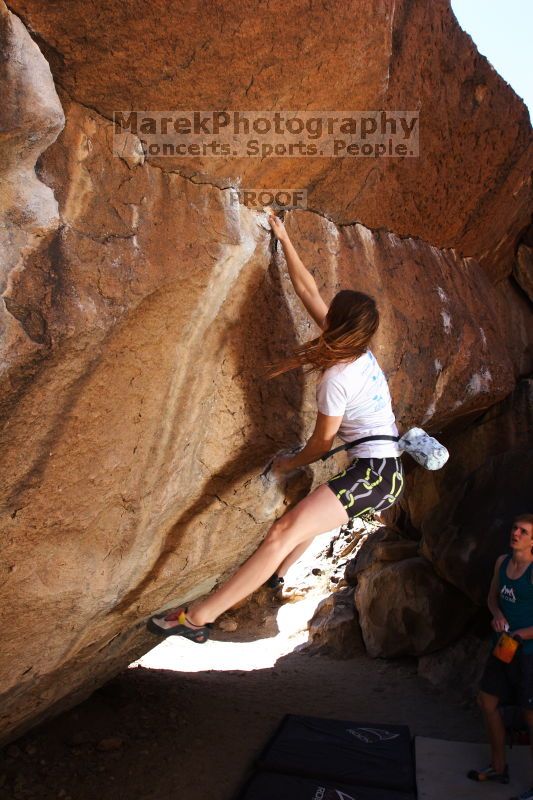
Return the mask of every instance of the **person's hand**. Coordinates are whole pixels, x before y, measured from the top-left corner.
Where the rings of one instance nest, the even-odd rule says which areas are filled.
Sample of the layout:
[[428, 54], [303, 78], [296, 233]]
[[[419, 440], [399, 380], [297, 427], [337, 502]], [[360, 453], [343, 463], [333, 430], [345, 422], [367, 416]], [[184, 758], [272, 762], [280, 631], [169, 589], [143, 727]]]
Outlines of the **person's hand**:
[[491, 622], [491, 626], [496, 632], [500, 633], [508, 629], [508, 623], [506, 619], [502, 613], [498, 612], [493, 618]]
[[289, 237], [282, 220], [275, 216], [273, 212], [270, 209], [267, 213], [267, 217], [270, 224], [272, 230], [277, 239], [282, 242], [287, 241]]
[[278, 478], [283, 476], [292, 471], [294, 468], [291, 463], [293, 456], [292, 454], [282, 454], [275, 457], [272, 463], [270, 470], [273, 475]]

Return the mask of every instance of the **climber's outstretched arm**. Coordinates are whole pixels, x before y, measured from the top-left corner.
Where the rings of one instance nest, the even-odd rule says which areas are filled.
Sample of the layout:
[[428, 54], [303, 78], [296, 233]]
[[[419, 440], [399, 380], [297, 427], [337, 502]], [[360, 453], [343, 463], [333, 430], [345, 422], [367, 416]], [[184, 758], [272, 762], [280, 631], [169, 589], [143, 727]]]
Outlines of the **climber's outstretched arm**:
[[325, 329], [325, 319], [328, 308], [320, 294], [314, 278], [299, 257], [290, 239], [282, 221], [271, 213], [269, 219], [273, 232], [282, 244], [290, 277], [296, 293], [304, 305], [309, 314], [319, 327]]

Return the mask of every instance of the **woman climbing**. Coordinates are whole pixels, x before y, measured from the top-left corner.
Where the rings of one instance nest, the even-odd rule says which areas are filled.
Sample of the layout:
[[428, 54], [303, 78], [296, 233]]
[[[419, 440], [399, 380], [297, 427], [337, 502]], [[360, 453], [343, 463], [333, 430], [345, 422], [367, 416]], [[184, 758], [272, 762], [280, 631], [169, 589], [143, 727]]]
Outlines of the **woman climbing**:
[[[270, 378], [300, 366], [320, 373], [316, 393], [318, 410], [314, 430], [306, 445], [298, 453], [278, 455], [274, 460], [271, 469], [274, 476], [278, 477], [317, 460], [330, 449], [336, 434], [346, 443], [371, 435], [398, 436], [387, 383], [382, 371], [368, 346], [380, 323], [375, 299], [358, 291], [339, 290], [328, 308], [318, 290], [315, 280], [299, 258], [282, 221], [271, 213], [268, 218], [274, 234], [282, 244], [290, 277], [295, 291], [312, 318], [322, 330], [318, 337], [296, 348], [293, 356], [276, 365], [270, 373]], [[395, 503], [403, 488], [403, 471], [397, 442], [382, 440], [359, 444], [348, 450], [351, 461], [348, 467], [318, 487], [273, 523], [261, 545], [227, 582], [210, 595], [185, 607], [151, 617], [147, 628], [160, 636], [180, 635], [202, 644], [208, 639], [210, 628], [218, 616], [252, 593], [268, 580], [271, 587], [281, 582], [287, 570], [307, 548], [316, 535], [338, 527], [363, 513], [384, 511]]]

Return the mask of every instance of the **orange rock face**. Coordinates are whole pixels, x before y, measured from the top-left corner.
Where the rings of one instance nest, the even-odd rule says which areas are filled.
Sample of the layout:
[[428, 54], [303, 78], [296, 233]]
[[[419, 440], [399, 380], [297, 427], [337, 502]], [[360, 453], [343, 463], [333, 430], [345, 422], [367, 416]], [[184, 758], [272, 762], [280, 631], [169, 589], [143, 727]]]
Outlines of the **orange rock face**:
[[[149, 614], [204, 593], [253, 551], [276, 516], [311, 488], [309, 472], [284, 487], [264, 484], [259, 473], [276, 450], [305, 440], [315, 424], [314, 380], [296, 372], [268, 381], [259, 374], [264, 365], [317, 333], [292, 289], [283, 258], [274, 255], [266, 215], [236, 202], [228, 184], [237, 177], [244, 186], [308, 186], [311, 209], [289, 212], [286, 221], [290, 236], [329, 302], [340, 287], [354, 287], [375, 295], [383, 319], [373, 350], [387, 373], [400, 426], [422, 424], [435, 431], [492, 406], [512, 391], [517, 375], [530, 371], [528, 306], [507, 281], [493, 284], [512, 270], [515, 242], [527, 219], [528, 129], [524, 107], [475, 50], [444, 2], [405, 4], [373, 0], [352, 10], [339, 3], [333, 15], [306, 3], [306, 33], [295, 6], [242, 3], [214, 7], [208, 34], [201, 4], [149, 4], [135, 17], [125, 4], [55, 3], [50, 7], [28, 0], [11, 2], [12, 15], [0, 1], [3, 85], [8, 100], [2, 107], [2, 265], [0, 412], [2, 654], [0, 658], [0, 740], [11, 738], [48, 713], [82, 697], [155, 644], [144, 625]], [[112, 110], [135, 107], [372, 108], [381, 106], [426, 109], [420, 160], [403, 161], [296, 159], [183, 162], [137, 158], [135, 146], [120, 159], [113, 154]], [[330, 462], [313, 470], [318, 483], [336, 468]], [[173, 24], [156, 24], [157, 13]]]
[[530, 223], [532, 149], [529, 116], [525, 106], [473, 45], [469, 36], [459, 27], [447, 0], [368, 0], [353, 5], [337, 0], [325, 8], [308, 0], [209, 4], [209, 12], [201, 2], [155, 1], [135, 10], [118, 0], [95, 5], [84, 0], [59, 0], [51, 5], [32, 0], [11, 0], [8, 7], [24, 21], [50, 62], [56, 83], [75, 101], [110, 119], [117, 110], [303, 110], [415, 110], [420, 112], [420, 158], [336, 158], [161, 158], [156, 162], [164, 171], [176, 170], [201, 181], [228, 183], [239, 179], [243, 188], [308, 188], [310, 207], [339, 223], [360, 222], [373, 229], [382, 227], [401, 235], [417, 236], [440, 248], [455, 248], [459, 254], [479, 260], [496, 280], [511, 273], [517, 236]]

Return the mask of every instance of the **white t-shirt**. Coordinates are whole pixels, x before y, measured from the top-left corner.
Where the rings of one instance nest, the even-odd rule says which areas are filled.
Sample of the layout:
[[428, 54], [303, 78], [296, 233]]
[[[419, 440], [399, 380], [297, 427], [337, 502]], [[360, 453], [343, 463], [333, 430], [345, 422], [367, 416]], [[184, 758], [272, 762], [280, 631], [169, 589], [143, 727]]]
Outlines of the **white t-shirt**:
[[[317, 383], [316, 394], [318, 411], [329, 416], [344, 416], [337, 434], [342, 441], [349, 442], [370, 435], [384, 434], [394, 436], [399, 435], [392, 409], [390, 393], [386, 379], [372, 352], [369, 350], [352, 362], [335, 365], [326, 369]], [[400, 456], [401, 451], [396, 442], [384, 440], [370, 442], [358, 445], [347, 451], [351, 458], [358, 456], [363, 458]]]

